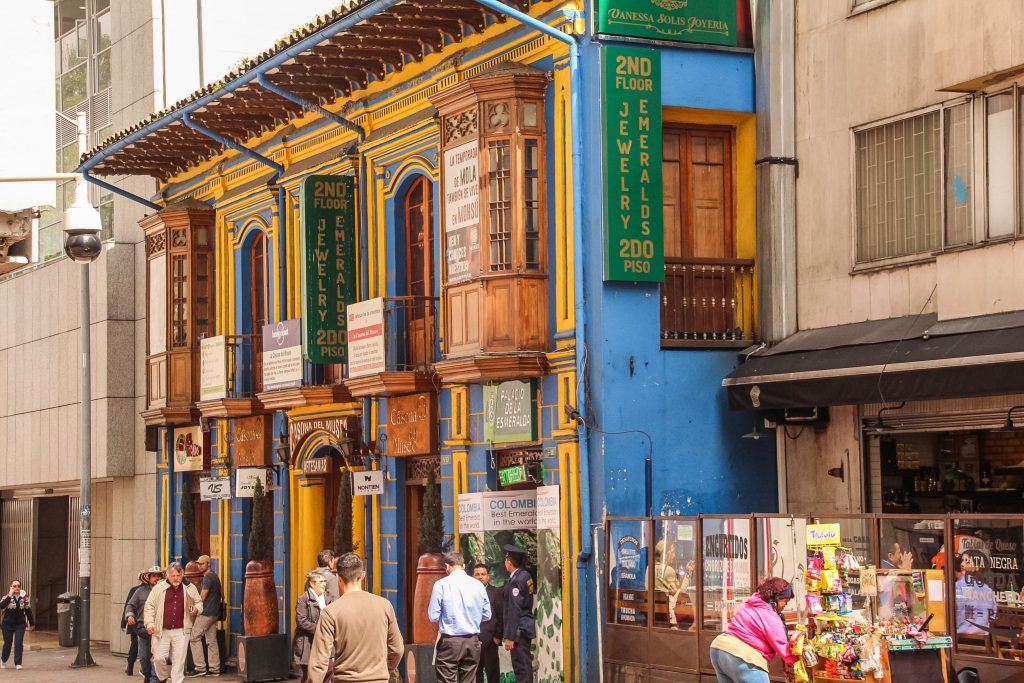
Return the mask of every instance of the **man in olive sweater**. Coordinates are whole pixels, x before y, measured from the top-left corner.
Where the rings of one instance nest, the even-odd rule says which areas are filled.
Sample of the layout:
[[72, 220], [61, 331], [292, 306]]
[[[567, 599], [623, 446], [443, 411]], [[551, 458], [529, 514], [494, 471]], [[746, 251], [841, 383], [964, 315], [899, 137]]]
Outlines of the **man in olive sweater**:
[[365, 575], [362, 560], [354, 553], [347, 553], [336, 560], [336, 569], [339, 579], [341, 597], [328, 605], [321, 613], [308, 662], [308, 680], [323, 681], [328, 669], [328, 663], [333, 650], [335, 662], [334, 683], [387, 683], [400, 662], [404, 651], [404, 643], [393, 607], [387, 599], [362, 590], [362, 580]]

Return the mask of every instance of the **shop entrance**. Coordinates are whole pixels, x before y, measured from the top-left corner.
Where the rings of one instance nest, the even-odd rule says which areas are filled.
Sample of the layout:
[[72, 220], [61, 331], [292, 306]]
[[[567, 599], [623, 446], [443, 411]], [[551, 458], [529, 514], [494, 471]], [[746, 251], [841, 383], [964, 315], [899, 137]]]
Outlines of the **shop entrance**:
[[436, 480], [440, 481], [440, 460], [437, 456], [409, 458], [406, 464], [405, 491], [405, 544], [404, 542], [406, 601], [406, 623], [411, 624], [414, 618], [412, 597], [417, 578], [417, 566], [420, 553], [420, 536], [419, 525], [423, 512], [425, 495], [429, 472], [433, 470]]
[[[70, 541], [74, 541], [77, 552], [77, 532], [72, 539], [70, 530], [78, 527], [78, 510], [71, 507], [70, 499], [66, 496], [35, 498], [35, 527], [32, 580], [28, 589], [33, 600], [33, 608], [38, 630], [52, 630], [57, 628], [56, 604], [58, 595], [70, 589], [69, 578], [72, 568], [69, 561]], [[77, 557], [73, 565], [77, 572]]]

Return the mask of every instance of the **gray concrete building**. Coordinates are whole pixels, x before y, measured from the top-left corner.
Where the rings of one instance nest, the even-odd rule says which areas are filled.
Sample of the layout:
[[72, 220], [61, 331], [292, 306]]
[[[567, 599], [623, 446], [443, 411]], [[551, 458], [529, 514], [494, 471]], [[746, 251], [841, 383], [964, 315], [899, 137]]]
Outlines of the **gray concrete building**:
[[[0, 162], [0, 176], [74, 172], [81, 154], [73, 121], [76, 112], [87, 112], [90, 147], [227, 72], [234, 63], [270, 45], [282, 26], [296, 25], [336, 4], [322, 0], [299, 0], [282, 7], [270, 2], [139, 2], [135, 0], [22, 0], [3, 29], [5, 64], [27, 66], [3, 78], [10, 85], [23, 85], [20, 106], [0, 105], [4, 149], [19, 151]], [[0, 582], [18, 576], [34, 598], [40, 629], [56, 628], [56, 597], [78, 589], [78, 503], [80, 468], [80, 370], [79, 267], [63, 256], [61, 214], [73, 199], [74, 180], [66, 180], [40, 199], [38, 184], [24, 185], [0, 198], [0, 316], [0, 434], [4, 434], [0, 467]], [[91, 636], [98, 641], [109, 641], [113, 651], [126, 651], [127, 639], [119, 629], [124, 597], [141, 568], [156, 564], [155, 456], [146, 451], [145, 429], [138, 413], [145, 408], [145, 253], [138, 221], [149, 208], [113, 192], [92, 186], [89, 199], [102, 213], [104, 249], [91, 269], [93, 543]], [[157, 186], [151, 179], [136, 176], [113, 180], [115, 187], [149, 199]], [[18, 147], [23, 141], [46, 138], [41, 150]], [[3, 228], [22, 237], [7, 240]], [[28, 39], [49, 34], [48, 42]]]

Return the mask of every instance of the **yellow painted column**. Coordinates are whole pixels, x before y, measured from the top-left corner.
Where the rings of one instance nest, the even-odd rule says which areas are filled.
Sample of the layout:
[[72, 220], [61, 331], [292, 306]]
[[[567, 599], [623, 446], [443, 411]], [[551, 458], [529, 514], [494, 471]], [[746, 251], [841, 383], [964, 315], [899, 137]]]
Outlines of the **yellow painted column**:
[[580, 507], [579, 472], [579, 448], [577, 442], [559, 443], [558, 449], [560, 476], [560, 511], [562, 568], [563, 660], [569, 664], [563, 668], [567, 677], [565, 683], [571, 683], [575, 679], [574, 672], [579, 671], [579, 660], [571, 661], [571, 644], [579, 630], [579, 614], [575, 608], [576, 588], [575, 558], [579, 551], [581, 526], [579, 522], [582, 511]]
[[458, 495], [468, 492], [468, 451], [456, 451], [452, 453], [453, 481], [454, 530], [455, 550], [460, 551], [461, 549], [459, 527], [458, 502]]
[[314, 566], [316, 555], [322, 548], [322, 538], [323, 520], [325, 513], [325, 488], [323, 478], [319, 476], [298, 475], [298, 503], [295, 507], [298, 514], [297, 522], [299, 539], [297, 560], [299, 564], [296, 580], [299, 589], [294, 594], [298, 595], [304, 585], [305, 572]]
[[[366, 510], [365, 497], [361, 496], [352, 496], [352, 511], [353, 541], [355, 548], [355, 552], [365, 558], [365, 553], [367, 540], [365, 531], [366, 515]], [[353, 467], [349, 469], [352, 473], [363, 471], [365, 467]]]
[[[291, 502], [290, 509], [289, 530], [290, 546], [289, 551], [292, 586], [291, 596], [299, 596], [304, 585], [304, 578], [301, 574], [302, 570], [301, 555], [302, 550], [300, 534], [301, 526], [298, 506], [301, 470], [289, 469], [289, 498]], [[291, 608], [289, 617], [293, 634], [295, 631], [295, 611]]]

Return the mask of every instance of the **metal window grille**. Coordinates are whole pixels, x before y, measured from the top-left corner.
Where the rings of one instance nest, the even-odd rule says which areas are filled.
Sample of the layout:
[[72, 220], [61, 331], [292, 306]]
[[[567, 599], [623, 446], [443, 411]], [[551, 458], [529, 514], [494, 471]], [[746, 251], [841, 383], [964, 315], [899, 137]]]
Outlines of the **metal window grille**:
[[941, 141], [941, 120], [939, 111], [933, 111], [855, 133], [856, 158], [857, 260], [863, 262], [928, 252], [941, 247], [942, 204]]

